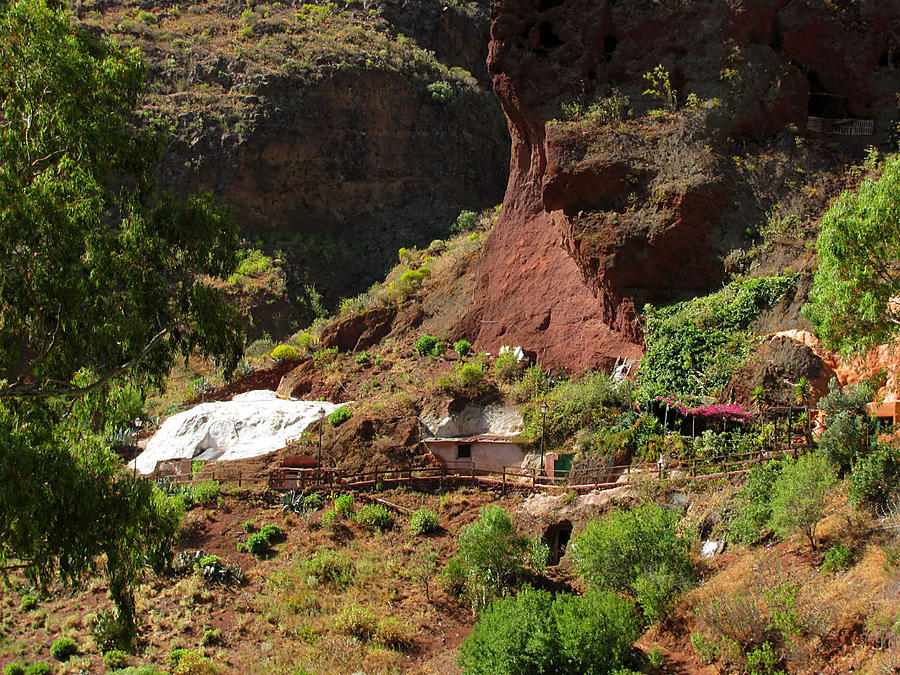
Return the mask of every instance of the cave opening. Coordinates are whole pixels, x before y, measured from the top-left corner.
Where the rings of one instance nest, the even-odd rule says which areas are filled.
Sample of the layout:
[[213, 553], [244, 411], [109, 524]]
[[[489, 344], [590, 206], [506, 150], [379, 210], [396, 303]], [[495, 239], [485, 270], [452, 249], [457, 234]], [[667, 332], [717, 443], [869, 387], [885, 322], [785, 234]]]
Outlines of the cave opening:
[[551, 49], [562, 45], [563, 41], [555, 34], [551, 25], [545, 21], [540, 24], [539, 43], [546, 48]]
[[539, 4], [538, 11], [540, 12], [544, 12], [561, 5], [564, 4], [565, 0], [542, 0]]
[[604, 42], [604, 53], [608, 55], [612, 55], [615, 51], [619, 42], [617, 38], [614, 34], [610, 34], [605, 37]]
[[826, 90], [817, 73], [810, 71], [807, 76], [809, 84], [808, 117], [839, 119], [848, 117], [845, 96], [833, 93]]
[[895, 54], [895, 46], [892, 45], [888, 50], [883, 53], [879, 59], [878, 65], [881, 67], [888, 67], [892, 68], [898, 65], [898, 58]]
[[560, 522], [550, 526], [544, 532], [543, 539], [549, 549], [548, 565], [554, 566], [559, 564], [560, 560], [564, 555], [572, 534], [572, 523], [568, 520], [564, 520]]

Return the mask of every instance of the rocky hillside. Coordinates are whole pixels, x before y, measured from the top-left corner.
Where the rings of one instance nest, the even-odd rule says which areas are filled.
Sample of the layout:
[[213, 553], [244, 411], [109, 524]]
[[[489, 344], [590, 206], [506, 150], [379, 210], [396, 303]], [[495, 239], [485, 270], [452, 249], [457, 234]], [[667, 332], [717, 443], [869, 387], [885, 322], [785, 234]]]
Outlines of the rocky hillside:
[[[546, 366], [611, 366], [618, 357], [637, 357], [643, 348], [638, 312], [644, 304], [707, 293], [734, 273], [802, 272], [792, 303], [768, 329], [809, 327], [796, 311], [805, 299], [817, 222], [831, 198], [855, 180], [852, 166], [862, 161], [864, 147], [888, 141], [891, 120], [897, 118], [895, 45], [900, 37], [899, 4], [798, 0], [721, 2], [717, 0], [553, 1], [504, 0], [493, 4], [489, 72], [508, 121], [512, 143], [511, 169], [502, 215], [484, 250], [467, 331], [482, 349], [519, 341], [539, 353]], [[849, 136], [817, 132], [849, 118], [873, 121], [874, 136]]]
[[172, 138], [159, 172], [163, 188], [178, 191], [211, 190], [229, 201], [250, 243], [270, 254], [280, 250], [287, 281], [285, 297], [302, 323], [315, 317], [319, 292], [326, 307], [382, 278], [402, 245], [422, 245], [444, 234], [461, 210], [486, 207], [501, 201], [509, 144], [498, 103], [486, 85], [487, 3], [387, 2], [368, 5], [218, 2], [184, 4], [127, 1], [79, 3], [81, 19], [117, 40], [141, 48], [149, 64], [149, 89], [142, 112], [143, 123], [168, 129]]

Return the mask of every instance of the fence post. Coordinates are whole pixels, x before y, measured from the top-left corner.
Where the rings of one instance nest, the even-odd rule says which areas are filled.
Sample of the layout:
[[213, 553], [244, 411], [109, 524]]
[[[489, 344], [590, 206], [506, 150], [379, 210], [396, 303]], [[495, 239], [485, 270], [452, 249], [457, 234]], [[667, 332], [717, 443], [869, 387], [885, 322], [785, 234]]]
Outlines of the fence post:
[[471, 467], [471, 478], [474, 482], [475, 478], [475, 466], [474, 462], [472, 462]]
[[240, 471], [238, 473], [238, 484], [239, 490], [242, 486], [242, 475]]
[[502, 468], [502, 494], [504, 494], [505, 496], [506, 490], [506, 467], [505, 464]]
[[533, 492], [536, 488], [536, 486], [537, 470], [536, 469], [532, 469], [533, 474], [532, 477], [532, 488]]

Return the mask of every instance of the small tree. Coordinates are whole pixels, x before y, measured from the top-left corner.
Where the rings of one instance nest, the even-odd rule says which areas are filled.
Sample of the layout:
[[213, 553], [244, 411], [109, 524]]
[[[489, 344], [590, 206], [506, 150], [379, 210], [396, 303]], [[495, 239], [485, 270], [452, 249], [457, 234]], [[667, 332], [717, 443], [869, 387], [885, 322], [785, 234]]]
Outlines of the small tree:
[[819, 446], [825, 458], [837, 465], [841, 474], [846, 472], [865, 448], [868, 436], [869, 417], [867, 407], [868, 402], [874, 397], [874, 388], [870, 382], [842, 388], [835, 378], [829, 383], [829, 393], [820, 400], [819, 407], [827, 413], [824, 421], [826, 426], [819, 439]]
[[828, 491], [837, 481], [830, 463], [822, 457], [812, 453], [800, 457], [797, 461], [786, 460], [781, 474], [775, 484], [771, 503], [772, 511], [771, 527], [781, 536], [788, 536], [798, 530], [807, 537], [812, 549], [816, 551], [816, 528], [823, 515], [825, 500]]

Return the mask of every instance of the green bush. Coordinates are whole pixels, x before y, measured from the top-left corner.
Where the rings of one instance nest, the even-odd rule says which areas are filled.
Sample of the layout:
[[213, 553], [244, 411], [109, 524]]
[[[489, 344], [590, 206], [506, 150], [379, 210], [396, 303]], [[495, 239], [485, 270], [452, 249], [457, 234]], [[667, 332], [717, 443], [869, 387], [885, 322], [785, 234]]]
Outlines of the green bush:
[[75, 640], [67, 637], [60, 637], [52, 643], [50, 650], [51, 656], [58, 661], [63, 662], [67, 661], [72, 656], [78, 653], [79, 649], [78, 645]]
[[207, 480], [201, 482], [194, 487], [193, 494], [193, 498], [196, 503], [201, 505], [208, 506], [217, 502], [221, 491], [221, 484], [217, 481], [211, 480]]
[[457, 217], [455, 221], [451, 226], [449, 230], [450, 234], [459, 234], [475, 230], [478, 226], [478, 214], [469, 210], [462, 210]]
[[692, 567], [689, 553], [690, 542], [678, 529], [678, 514], [653, 504], [647, 504], [628, 511], [617, 510], [601, 520], [592, 520], [583, 533], [573, 538], [569, 548], [569, 553], [580, 576], [592, 587], [635, 593], [645, 604], [644, 611], [648, 619], [661, 618], [672, 597], [689, 584], [692, 578]]
[[467, 577], [466, 570], [461, 561], [457, 556], [450, 558], [442, 571], [440, 575], [440, 580], [443, 587], [452, 595], [461, 595], [465, 589]]
[[335, 410], [328, 416], [328, 420], [332, 427], [337, 427], [349, 420], [352, 416], [352, 412], [349, 406], [341, 406]]
[[353, 560], [345, 553], [332, 550], [322, 550], [317, 552], [303, 564], [303, 569], [306, 575], [315, 577], [320, 583], [341, 586], [351, 583], [356, 573], [356, 566]]
[[422, 508], [414, 512], [410, 518], [410, 531], [415, 535], [423, 535], [430, 534], [439, 530], [440, 526], [437, 514], [432, 509]]
[[829, 393], [820, 399], [818, 406], [827, 413], [824, 419], [825, 428], [820, 435], [818, 444], [822, 455], [837, 466], [841, 475], [847, 472], [866, 447], [868, 439], [868, 429], [870, 420], [867, 404], [873, 399], [875, 391], [871, 382], [867, 382], [842, 388], [834, 377], [829, 384]]
[[849, 482], [848, 493], [851, 503], [857, 506], [865, 506], [876, 508], [885, 506], [892, 498], [900, 493], [900, 449], [886, 445], [874, 445], [869, 452], [858, 457], [852, 467]]
[[272, 358], [277, 361], [295, 361], [299, 359], [299, 353], [296, 347], [291, 345], [283, 344], [274, 348], [271, 353]]
[[429, 334], [425, 334], [416, 340], [414, 346], [414, 350], [421, 356], [425, 356], [430, 354], [438, 342], [438, 338]]
[[354, 360], [356, 364], [362, 365], [368, 363], [369, 359], [369, 355], [367, 351], [364, 350], [359, 352], [354, 356]]
[[829, 574], [848, 569], [853, 565], [855, 556], [852, 551], [840, 543], [835, 543], [826, 552], [820, 569], [824, 573]]
[[377, 626], [377, 622], [371, 611], [367, 608], [356, 603], [353, 603], [344, 607], [335, 618], [335, 626], [338, 631], [356, 638], [363, 641], [368, 641], [374, 636]]
[[[795, 276], [748, 279], [732, 282], [716, 293], [657, 309], [649, 305], [644, 307], [646, 352], [640, 363], [636, 378], [645, 401], [664, 394], [711, 394], [725, 385], [733, 374], [751, 354], [755, 344], [747, 330], [753, 320], [760, 312], [773, 306], [794, 283]], [[700, 390], [700, 380], [705, 388]]]
[[473, 361], [468, 363], [457, 362], [449, 373], [439, 376], [435, 382], [436, 390], [455, 396], [476, 397], [489, 389], [490, 385], [486, 378], [486, 364], [480, 361]]
[[374, 638], [376, 642], [389, 648], [400, 649], [404, 649], [413, 645], [415, 634], [415, 629], [406, 619], [394, 616], [389, 616], [383, 618], [377, 622]]
[[52, 667], [47, 662], [38, 661], [28, 666], [28, 667], [25, 671], [25, 675], [51, 675], [52, 671]]
[[117, 648], [128, 647], [128, 635], [122, 623], [115, 613], [111, 611], [107, 611], [99, 613], [91, 629], [91, 635], [98, 648], [103, 652]]
[[348, 518], [352, 518], [354, 513], [354, 505], [355, 499], [352, 494], [342, 494], [335, 498], [334, 503], [334, 509], [341, 517]]
[[775, 482], [771, 503], [772, 509], [771, 527], [779, 536], [786, 537], [798, 530], [806, 536], [813, 550], [816, 550], [815, 534], [817, 525], [823, 514], [825, 499], [829, 489], [835, 484], [836, 478], [830, 464], [823, 458], [810, 452], [795, 461], [786, 459], [781, 474]]
[[779, 669], [778, 667], [781, 661], [775, 650], [769, 642], [765, 642], [755, 649], [747, 653], [747, 667], [749, 675], [785, 675], [785, 671]]
[[27, 594], [23, 596], [19, 606], [20, 611], [29, 611], [34, 609], [38, 607], [39, 602], [37, 597], [31, 594]]
[[459, 549], [459, 563], [466, 573], [466, 590], [476, 611], [481, 609], [498, 594], [502, 595], [520, 581], [526, 564], [530, 562], [531, 542], [517, 532], [509, 513], [497, 504], [480, 508], [479, 519], [461, 529], [458, 539]]
[[256, 557], [261, 558], [266, 556], [271, 552], [270, 539], [267, 535], [262, 532], [258, 532], [250, 535], [247, 539], [244, 545], [247, 551]]
[[728, 533], [732, 539], [748, 544], [753, 544], [760, 538], [767, 527], [772, 515], [771, 500], [775, 482], [781, 471], [782, 464], [780, 460], [772, 460], [764, 465], [758, 464], [751, 468], [746, 484], [736, 493], [733, 504], [736, 514], [728, 524]]
[[[626, 391], [619, 387], [606, 373], [587, 371], [578, 380], [565, 380], [559, 383], [544, 397], [548, 407], [546, 418], [546, 441], [551, 448], [562, 445], [581, 430], [611, 425], [630, 404]], [[536, 402], [526, 407], [524, 415], [525, 427], [523, 435], [529, 442], [537, 442], [541, 437], [543, 416]]]
[[393, 528], [394, 524], [394, 518], [388, 509], [380, 504], [366, 504], [359, 509], [355, 515], [355, 521], [372, 531], [384, 532]]
[[201, 645], [206, 646], [213, 646], [220, 645], [222, 642], [221, 629], [216, 628], [214, 629], [207, 629], [205, 630], [201, 640]]
[[252, 533], [257, 531], [257, 527], [255, 521], [250, 518], [242, 523], [242, 528], [247, 534]]
[[494, 364], [494, 376], [501, 381], [512, 382], [518, 379], [522, 374], [517, 355], [511, 352], [506, 352], [497, 357]]
[[3, 675], [25, 675], [27, 664], [20, 662], [12, 662], [5, 667], [3, 671]]
[[547, 384], [547, 378], [542, 371], [539, 365], [535, 364], [525, 369], [523, 376], [513, 387], [513, 395], [518, 402], [523, 403], [534, 401], [544, 394]]
[[181, 650], [183, 654], [178, 658], [177, 663], [171, 671], [171, 675], [217, 675], [220, 671], [212, 660], [196, 651], [190, 650]]
[[129, 666], [119, 670], [115, 671], [115, 675], [169, 675], [166, 671], [160, 670], [151, 665], [138, 666]]
[[325, 511], [322, 515], [321, 522], [322, 527], [327, 528], [333, 528], [337, 523], [338, 519], [337, 514], [333, 509], [330, 509]]
[[114, 649], [103, 654], [103, 663], [107, 670], [118, 670], [126, 668], [128, 665], [128, 654], [124, 650]]
[[443, 104], [451, 103], [455, 97], [455, 92], [451, 84], [447, 82], [440, 81], [429, 84], [426, 88], [433, 100]]
[[518, 675], [522, 673], [556, 673], [562, 675], [598, 675], [615, 672], [624, 663], [641, 631], [640, 623], [633, 603], [611, 592], [594, 590], [581, 597], [563, 593], [554, 598], [549, 592], [525, 588], [517, 596], [495, 600], [481, 616], [460, 650], [459, 664], [465, 675]]
[[459, 357], [463, 358], [469, 355], [472, 351], [472, 344], [467, 340], [463, 339], [454, 343], [453, 348], [456, 353]]

